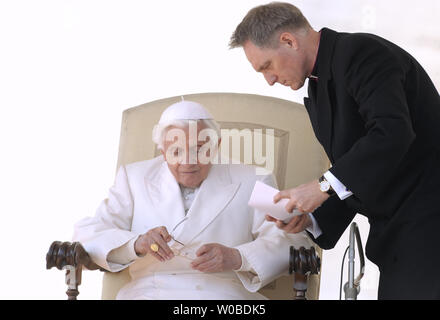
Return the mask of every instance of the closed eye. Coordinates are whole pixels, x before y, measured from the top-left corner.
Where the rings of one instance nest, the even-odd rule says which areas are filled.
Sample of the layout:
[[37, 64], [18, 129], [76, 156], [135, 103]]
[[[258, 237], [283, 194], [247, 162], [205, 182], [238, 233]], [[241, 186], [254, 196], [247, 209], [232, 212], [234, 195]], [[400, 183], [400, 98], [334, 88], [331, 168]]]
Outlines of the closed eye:
[[267, 61], [256, 71], [261, 72], [268, 69], [270, 67], [271, 63], [271, 61]]

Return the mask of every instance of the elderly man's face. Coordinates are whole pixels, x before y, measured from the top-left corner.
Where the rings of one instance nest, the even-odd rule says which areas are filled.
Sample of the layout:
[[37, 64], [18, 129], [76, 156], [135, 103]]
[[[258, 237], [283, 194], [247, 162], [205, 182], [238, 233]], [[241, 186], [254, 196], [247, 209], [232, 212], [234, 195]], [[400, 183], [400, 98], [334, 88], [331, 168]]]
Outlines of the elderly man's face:
[[262, 73], [269, 85], [277, 83], [287, 86], [294, 90], [298, 90], [303, 86], [308, 75], [307, 70], [307, 58], [298, 38], [287, 32], [280, 35], [280, 42], [278, 47], [274, 49], [270, 48], [261, 48], [249, 41], [244, 44], [243, 48], [247, 58], [255, 70]]
[[[198, 187], [207, 176], [212, 165], [210, 161], [209, 162], [202, 158], [199, 152], [206, 142], [207, 141], [197, 141], [197, 138], [201, 130], [205, 129], [205, 127], [199, 123], [197, 126], [197, 135], [194, 137], [190, 136], [190, 127], [182, 128], [172, 126], [167, 129], [167, 133], [173, 132], [184, 133], [185, 140], [181, 139], [180, 141], [185, 141], [180, 144], [178, 139], [169, 140], [165, 139], [164, 144], [164, 149], [162, 153], [172, 174], [175, 178], [177, 182], [185, 187], [194, 188]], [[209, 151], [204, 154], [210, 155]], [[190, 138], [196, 138], [191, 140]]]

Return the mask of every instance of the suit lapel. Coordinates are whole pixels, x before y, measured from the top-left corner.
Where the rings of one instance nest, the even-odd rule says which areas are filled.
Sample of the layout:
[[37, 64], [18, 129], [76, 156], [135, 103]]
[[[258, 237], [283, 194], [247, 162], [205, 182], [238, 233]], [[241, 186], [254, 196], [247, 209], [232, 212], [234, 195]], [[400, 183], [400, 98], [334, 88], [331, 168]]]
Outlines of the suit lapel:
[[152, 176], [146, 176], [144, 179], [146, 188], [154, 208], [154, 213], [150, 213], [156, 221], [157, 226], [161, 225], [166, 226], [168, 231], [171, 232], [175, 225], [184, 219], [185, 215], [182, 197], [180, 188], [174, 177], [169, 170], [166, 162], [164, 161], [158, 171]]
[[190, 209], [187, 214], [187, 219], [181, 228], [176, 229], [175, 238], [184, 244], [188, 244], [208, 226], [225, 208], [234, 197], [239, 188], [240, 184], [231, 183], [228, 167], [223, 165], [213, 165], [210, 170], [208, 177], [201, 184], [200, 189], [194, 200]]
[[318, 79], [316, 93], [316, 126], [318, 130], [314, 129], [316, 134], [331, 161], [333, 162], [332, 151], [333, 117], [332, 102], [329, 87], [332, 77], [331, 70], [334, 48], [337, 38], [337, 32], [326, 28], [321, 29], [321, 38], [318, 51], [317, 60], [317, 73]]
[[304, 97], [304, 104], [307, 111], [309, 115], [310, 120], [315, 133], [315, 135], [320, 141], [320, 139], [317, 122], [316, 105], [311, 98]]
[[324, 79], [320, 79], [320, 82], [318, 86], [317, 99], [317, 105], [319, 109], [317, 112], [318, 113], [317, 124], [319, 129], [320, 141], [322, 143], [323, 147], [331, 161], [333, 163], [332, 155], [332, 151], [333, 116], [333, 112], [328, 90], [328, 86], [329, 80]]

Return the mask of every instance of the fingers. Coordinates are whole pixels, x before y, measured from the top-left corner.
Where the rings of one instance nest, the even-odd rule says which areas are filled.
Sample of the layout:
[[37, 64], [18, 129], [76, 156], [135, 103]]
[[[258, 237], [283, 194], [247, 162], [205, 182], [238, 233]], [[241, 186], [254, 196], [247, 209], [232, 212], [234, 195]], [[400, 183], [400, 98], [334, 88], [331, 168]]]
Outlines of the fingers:
[[301, 232], [305, 230], [307, 226], [307, 222], [308, 216], [307, 214], [303, 214], [293, 218], [291, 221], [282, 228], [285, 232], [290, 233], [297, 233]]
[[277, 226], [278, 227], [281, 229], [287, 225], [281, 220], [279, 220], [269, 215], [266, 215], [266, 220], [272, 222], [274, 222]]
[[208, 243], [210, 244], [205, 244], [200, 247], [196, 252], [196, 256], [199, 257], [205, 256], [207, 255], [210, 257], [212, 257], [222, 252], [222, 245], [217, 243]]
[[312, 212], [324, 201], [329, 198], [322, 195], [323, 193], [316, 186], [315, 180], [307, 184], [304, 184], [294, 188], [280, 191], [275, 195], [273, 199], [274, 203], [278, 202], [282, 199], [289, 199], [285, 207], [286, 211], [290, 213], [295, 209], [302, 213]]
[[[164, 259], [160, 261], [168, 260], [171, 259], [174, 255], [172, 251], [167, 244], [160, 233], [153, 233], [151, 236], [152, 240], [150, 246], [154, 243], [158, 245], [159, 249], [156, 253], [157, 254], [163, 258]], [[151, 252], [155, 252], [153, 251], [149, 248]]]
[[290, 197], [290, 190], [283, 190], [279, 192], [274, 196], [273, 200], [275, 204], [276, 203], [280, 200], [284, 198], [289, 199]]
[[301, 214], [301, 215], [293, 217], [289, 222], [290, 223], [285, 223], [281, 220], [278, 220], [271, 217], [269, 221], [274, 221], [277, 227], [282, 230], [288, 233], [298, 233], [303, 231], [312, 223], [310, 219], [307, 214]]
[[277, 226], [278, 228], [283, 229], [287, 224], [285, 223], [281, 220], [279, 220], [267, 214], [266, 215], [266, 220], [270, 222], [274, 222]]
[[215, 255], [213, 248], [213, 247], [208, 244], [206, 245], [204, 245], [199, 248], [196, 253], [197, 258], [191, 263], [191, 265], [193, 268], [197, 268], [197, 266], [206, 262], [212, 259]]
[[171, 236], [168, 232], [166, 228], [166, 227], [163, 226], [158, 229], [158, 230], [163, 239], [167, 242], [171, 241], [172, 237]]
[[[145, 254], [147, 253], [153, 256], [158, 260], [162, 262], [170, 259], [174, 257], [174, 254], [167, 244], [171, 239], [166, 227], [157, 227], [150, 230], [144, 234], [140, 236], [138, 240], [142, 240], [138, 246], [135, 243], [135, 246], [139, 252]], [[158, 249], [159, 250], [153, 251], [151, 247], [153, 244], [157, 245]]]
[[242, 260], [241, 255], [239, 250], [235, 248], [230, 248], [218, 243], [214, 243], [202, 246], [197, 252], [198, 257], [191, 264], [192, 268], [202, 272], [221, 272], [229, 270], [235, 270], [239, 269], [242, 264]]
[[162, 262], [166, 261], [165, 260], [165, 258], [161, 257], [163, 256], [159, 254], [159, 250], [158, 252], [155, 252], [150, 249], [148, 249], [148, 253], [153, 256], [158, 260]]
[[191, 263], [191, 267], [196, 270], [203, 272], [218, 272], [224, 270], [224, 254], [223, 252], [224, 246], [214, 243], [212, 244], [206, 244], [199, 248], [196, 253], [198, 257]]
[[266, 217], [265, 217], [267, 221], [274, 222], [279, 221], [277, 219], [267, 214], [266, 213]]
[[196, 252], [196, 256], [198, 257], [211, 250], [212, 246], [211, 244], [204, 244], [206, 245], [202, 245]]
[[276, 220], [276, 224], [278, 228], [283, 229], [285, 228], [286, 224], [285, 222], [284, 224], [284, 222], [280, 220]]
[[283, 230], [287, 232], [288, 232], [294, 229], [299, 225], [301, 221], [302, 215], [298, 216], [295, 216], [289, 223], [284, 226]]
[[273, 199], [274, 203], [276, 203], [280, 201], [282, 199], [289, 199], [289, 200], [285, 207], [286, 211], [290, 213], [297, 207], [296, 199], [294, 198], [292, 198], [292, 189], [287, 189], [289, 190], [283, 190], [279, 192], [275, 195]]
[[213, 258], [205, 262], [201, 263], [197, 265], [192, 266], [193, 268], [201, 272], [215, 272], [219, 271], [218, 268], [218, 263], [216, 257], [213, 257]]
[[295, 197], [291, 198], [290, 199], [286, 205], [285, 208], [287, 212], [292, 213], [295, 209], [300, 212], [303, 213], [309, 212], [311, 210], [306, 210], [308, 209], [303, 207], [305, 207], [303, 201], [299, 200]]
[[288, 200], [290, 201], [286, 204], [285, 208], [287, 212], [292, 213], [292, 212], [296, 207], [296, 201], [294, 200]]

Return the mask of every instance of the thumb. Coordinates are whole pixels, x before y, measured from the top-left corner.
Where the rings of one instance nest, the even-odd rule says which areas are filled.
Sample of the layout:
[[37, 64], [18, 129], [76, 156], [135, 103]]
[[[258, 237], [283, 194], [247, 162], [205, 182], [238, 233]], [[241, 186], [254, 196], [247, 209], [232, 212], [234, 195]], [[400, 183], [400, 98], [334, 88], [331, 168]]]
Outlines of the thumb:
[[267, 221], [275, 222], [278, 220], [276, 219], [271, 216], [269, 215], [271, 214], [266, 214], [265, 218], [266, 218]]
[[162, 227], [159, 231], [159, 232], [163, 239], [167, 242], [171, 241], [171, 235], [169, 235], [168, 230], [167, 231], [166, 227]]
[[210, 251], [211, 247], [211, 245], [209, 244], [205, 244], [201, 246], [196, 252], [196, 256], [198, 257], [204, 254], [209, 251]]
[[275, 204], [276, 203], [282, 199], [285, 198], [290, 199], [290, 195], [289, 190], [283, 190], [279, 192], [274, 196], [273, 200]]

